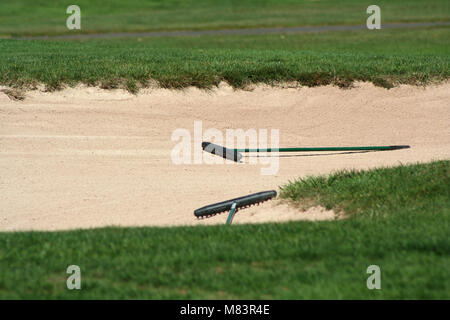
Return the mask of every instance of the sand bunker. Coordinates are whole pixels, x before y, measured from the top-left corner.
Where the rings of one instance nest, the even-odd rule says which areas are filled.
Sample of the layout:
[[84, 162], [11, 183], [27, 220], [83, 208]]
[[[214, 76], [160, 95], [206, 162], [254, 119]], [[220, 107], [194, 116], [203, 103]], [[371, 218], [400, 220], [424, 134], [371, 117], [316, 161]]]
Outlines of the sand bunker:
[[[353, 89], [344, 90], [331, 86], [312, 88], [273, 88], [261, 85], [250, 91], [234, 90], [225, 84], [210, 92], [193, 88], [182, 91], [159, 89], [146, 89], [136, 96], [121, 90], [103, 90], [96, 88], [79, 87], [52, 93], [37, 91], [27, 92], [25, 101], [15, 101], [0, 92], [0, 230], [53, 230], [110, 226], [165, 226], [225, 223], [227, 214], [218, 215], [210, 219], [197, 220], [192, 213], [197, 207], [260, 191], [274, 189], [300, 176], [328, 173], [338, 169], [351, 168], [362, 169], [450, 158], [450, 83], [425, 87], [402, 86], [389, 90], [358, 82]], [[176, 143], [170, 139], [174, 130], [182, 128], [192, 132], [195, 120], [202, 121], [203, 129], [215, 128], [224, 132], [230, 128], [280, 130], [280, 146], [288, 147], [374, 145], [411, 145], [411, 149], [385, 152], [317, 153], [290, 154], [279, 158], [279, 171], [274, 175], [260, 175], [262, 164], [227, 164], [219, 165], [197, 164], [173, 164], [170, 154]], [[302, 212], [276, 200], [238, 212], [233, 223], [249, 223], [303, 219], [315, 220], [334, 219], [334, 213], [318, 208]]]

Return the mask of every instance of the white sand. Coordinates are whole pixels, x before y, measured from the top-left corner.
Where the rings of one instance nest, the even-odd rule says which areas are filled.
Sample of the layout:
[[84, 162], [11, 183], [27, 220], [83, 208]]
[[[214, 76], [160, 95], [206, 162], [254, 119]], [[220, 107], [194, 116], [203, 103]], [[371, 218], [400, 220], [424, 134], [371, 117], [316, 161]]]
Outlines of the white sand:
[[[337, 169], [350, 168], [362, 169], [450, 158], [450, 83], [425, 87], [402, 86], [389, 90], [358, 82], [355, 88], [344, 90], [331, 86], [312, 88], [273, 88], [259, 85], [252, 91], [234, 90], [225, 84], [210, 92], [192, 88], [184, 91], [147, 89], [135, 96], [124, 91], [79, 87], [52, 93], [28, 91], [24, 101], [13, 101], [0, 92], [0, 230], [52, 230], [109, 226], [162, 226], [224, 223], [228, 214], [221, 214], [209, 219], [197, 220], [193, 214], [194, 210], [205, 205], [260, 191], [274, 189], [300, 176], [329, 173]], [[176, 165], [171, 162], [170, 153], [176, 142], [171, 141], [171, 133], [178, 128], [185, 128], [192, 132], [194, 120], [203, 120], [203, 129], [216, 128], [224, 132], [228, 128], [280, 129], [280, 147], [384, 145], [409, 144], [413, 148], [395, 151], [345, 154], [311, 153], [279, 158], [279, 172], [275, 175], [261, 176], [261, 164]], [[334, 213], [317, 207], [303, 212], [275, 200], [238, 212], [233, 223], [247, 223], [304, 219], [334, 219]]]

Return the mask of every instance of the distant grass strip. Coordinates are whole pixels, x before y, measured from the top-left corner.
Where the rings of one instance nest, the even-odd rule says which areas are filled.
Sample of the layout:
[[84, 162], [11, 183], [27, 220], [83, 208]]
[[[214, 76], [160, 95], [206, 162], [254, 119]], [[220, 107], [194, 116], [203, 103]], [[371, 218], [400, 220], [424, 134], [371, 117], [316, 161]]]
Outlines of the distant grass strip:
[[134, 92], [156, 81], [159, 86], [166, 88], [184, 88], [192, 85], [201, 88], [212, 88], [224, 80], [237, 89], [255, 83], [273, 83], [293, 81], [306, 86], [334, 84], [346, 88], [354, 81], [369, 81], [379, 86], [390, 88], [396, 84], [425, 84], [448, 79], [450, 74], [449, 36], [450, 28], [439, 28], [412, 31], [386, 30], [378, 33], [367, 31], [280, 36], [209, 37], [174, 39], [155, 39], [143, 41], [129, 40], [71, 42], [0, 40], [0, 84], [13, 87], [31, 87], [42, 82], [50, 90], [58, 89], [65, 85], [75, 85], [81, 83], [108, 88], [122, 87]]
[[[282, 27], [323, 25], [364, 24], [368, 16], [365, 9], [374, 3], [368, 0], [323, 0], [319, 1], [303, 0], [230, 0], [225, 1], [209, 0], [110, 0], [106, 3], [99, 0], [78, 0], [74, 2], [81, 8], [81, 31], [68, 30], [66, 26], [66, 8], [73, 3], [56, 0], [13, 0], [15, 1], [0, 1], [0, 36], [46, 35], [84, 33], [96, 33], [171, 30], [195, 30], [264, 27]], [[375, 3], [382, 9], [382, 23], [395, 22], [449, 21], [450, 6], [448, 0], [435, 0], [431, 1], [415, 0], [379, 0]]]
[[[161, 299], [431, 299], [449, 299], [450, 227], [449, 160], [430, 163], [352, 173], [339, 173], [326, 178], [310, 178], [292, 185], [291, 189], [283, 188], [282, 195], [301, 201], [305, 192], [305, 199], [327, 196], [330, 200], [321, 203], [333, 208], [337, 206], [359, 212], [354, 218], [335, 221], [201, 227], [153, 228], [112, 228], [63, 232], [32, 232], [0, 233], [0, 299], [134, 299], [138, 298]], [[66, 289], [67, 267], [73, 264], [80, 266], [82, 274], [82, 289], [70, 291]], [[366, 287], [367, 267], [374, 264], [381, 267], [381, 290], [370, 290]], [[354, 191], [354, 199], [350, 198], [349, 189]]]

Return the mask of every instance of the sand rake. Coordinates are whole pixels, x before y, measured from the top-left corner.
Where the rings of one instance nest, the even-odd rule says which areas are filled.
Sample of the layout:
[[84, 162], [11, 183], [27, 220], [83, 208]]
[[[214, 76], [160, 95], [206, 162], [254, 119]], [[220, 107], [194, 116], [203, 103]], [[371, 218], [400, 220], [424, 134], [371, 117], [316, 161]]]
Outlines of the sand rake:
[[194, 215], [198, 218], [207, 218], [223, 212], [229, 212], [226, 224], [231, 224], [234, 217], [238, 209], [250, 207], [250, 206], [261, 203], [276, 197], [277, 194], [275, 190], [270, 190], [252, 194], [237, 198], [232, 199], [209, 205], [205, 206], [194, 211]]
[[[243, 153], [290, 152], [298, 152], [349, 151], [389, 151], [410, 148], [410, 146], [406, 145], [376, 146], [348, 147], [319, 147], [297, 148], [260, 148], [252, 149], [248, 148], [240, 149], [226, 148], [222, 146], [208, 142], [202, 142], [202, 149], [206, 152], [223, 157], [223, 158], [237, 162], [240, 162]], [[273, 190], [256, 193], [233, 199], [205, 206], [194, 211], [194, 215], [198, 218], [207, 218], [223, 212], [229, 212], [226, 224], [231, 224], [235, 214], [239, 209], [248, 207], [274, 198], [278, 194]]]
[[237, 149], [228, 148], [208, 142], [202, 142], [202, 149], [206, 152], [223, 157], [223, 158], [237, 162], [241, 162], [240, 161], [242, 157], [241, 151], [243, 153], [253, 153], [288, 152], [322, 152], [329, 151], [327, 152], [338, 151], [389, 151], [410, 148], [410, 145], [402, 145], [380, 146], [368, 146], [346, 147], [315, 147], [299, 148], [295, 147], [289, 148], [259, 148], [253, 149], [249, 148]]

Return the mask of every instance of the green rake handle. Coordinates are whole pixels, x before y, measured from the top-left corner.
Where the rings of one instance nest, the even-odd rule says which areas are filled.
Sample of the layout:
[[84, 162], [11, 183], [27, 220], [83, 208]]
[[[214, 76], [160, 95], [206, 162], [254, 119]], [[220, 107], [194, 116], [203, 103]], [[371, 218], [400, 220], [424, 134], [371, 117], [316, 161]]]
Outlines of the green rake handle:
[[202, 149], [207, 152], [223, 157], [223, 158], [237, 162], [239, 162], [243, 155], [239, 152], [300, 152], [323, 151], [379, 151], [394, 150], [410, 148], [410, 146], [408, 145], [375, 146], [349, 147], [320, 147], [298, 148], [260, 148], [252, 149], [248, 148], [242, 149], [234, 149], [228, 148], [208, 142], [202, 142]]
[[238, 203], [234, 202], [231, 207], [231, 209], [229, 213], [229, 215], [227, 219], [226, 224], [231, 225], [232, 222], [235, 214], [237, 210], [236, 209], [237, 204]]
[[408, 145], [394, 145], [392, 146], [372, 146], [350, 147], [322, 147], [300, 148], [266, 148], [248, 149], [250, 148], [242, 149], [231, 149], [240, 152], [299, 152], [322, 151], [367, 151], [376, 150], [380, 151], [385, 150], [395, 150], [409, 148], [411, 147]]

